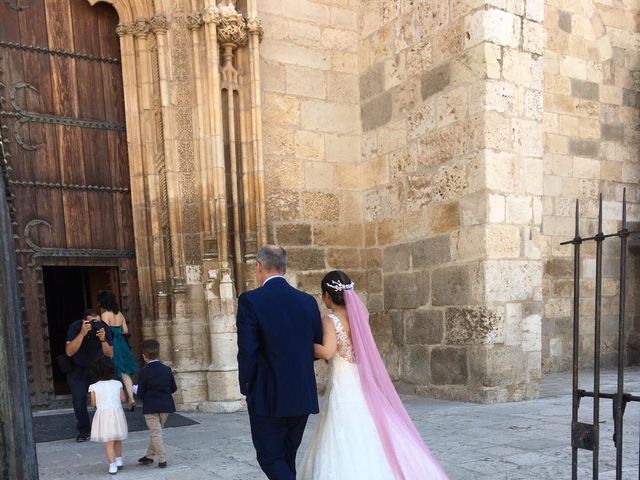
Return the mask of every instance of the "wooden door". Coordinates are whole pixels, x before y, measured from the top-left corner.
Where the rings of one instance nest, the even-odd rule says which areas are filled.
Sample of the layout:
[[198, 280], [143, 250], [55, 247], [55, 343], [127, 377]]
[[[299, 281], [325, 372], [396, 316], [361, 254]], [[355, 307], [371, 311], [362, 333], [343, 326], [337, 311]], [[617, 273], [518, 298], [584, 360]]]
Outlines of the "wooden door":
[[134, 337], [140, 338], [139, 301], [135, 263], [129, 175], [119, 41], [115, 32], [118, 20], [115, 10], [103, 2], [92, 8], [86, 0], [4, 0], [0, 5], [0, 112], [3, 139], [8, 141], [9, 189], [14, 196], [16, 248], [20, 273], [31, 392], [34, 405], [46, 404], [53, 392], [51, 380], [51, 356], [48, 345], [45, 296], [42, 286], [42, 267], [46, 265], [118, 266], [118, 280], [122, 307], [131, 324]]

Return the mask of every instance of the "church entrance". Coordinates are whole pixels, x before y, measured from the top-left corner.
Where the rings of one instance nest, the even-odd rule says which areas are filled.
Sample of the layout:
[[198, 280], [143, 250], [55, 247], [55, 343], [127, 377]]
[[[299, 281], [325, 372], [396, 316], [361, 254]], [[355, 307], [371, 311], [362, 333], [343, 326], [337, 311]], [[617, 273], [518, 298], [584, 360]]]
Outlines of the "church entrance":
[[117, 293], [135, 341], [141, 341], [141, 327], [133, 227], [119, 38], [116, 34], [118, 16], [110, 5], [99, 3], [93, 8], [86, 0], [57, 2], [41, 0], [12, 0], [0, 3], [0, 132], [7, 147], [8, 180], [14, 219], [14, 231], [26, 345], [28, 375], [33, 405], [46, 407], [55, 397], [66, 393], [66, 384], [53, 359], [64, 347], [65, 326], [79, 317], [86, 306], [94, 306], [97, 289], [108, 288]]

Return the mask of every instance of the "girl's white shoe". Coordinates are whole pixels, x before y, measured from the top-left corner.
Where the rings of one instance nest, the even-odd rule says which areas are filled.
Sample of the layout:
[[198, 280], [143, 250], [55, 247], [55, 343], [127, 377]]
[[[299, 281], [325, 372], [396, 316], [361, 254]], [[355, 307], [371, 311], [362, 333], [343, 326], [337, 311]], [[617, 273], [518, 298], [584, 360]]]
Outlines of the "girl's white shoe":
[[115, 462], [109, 464], [109, 468], [108, 473], [113, 475], [118, 473], [118, 468]]
[[122, 457], [116, 457], [115, 459], [115, 463], [118, 469], [121, 469], [123, 466], [123, 462]]

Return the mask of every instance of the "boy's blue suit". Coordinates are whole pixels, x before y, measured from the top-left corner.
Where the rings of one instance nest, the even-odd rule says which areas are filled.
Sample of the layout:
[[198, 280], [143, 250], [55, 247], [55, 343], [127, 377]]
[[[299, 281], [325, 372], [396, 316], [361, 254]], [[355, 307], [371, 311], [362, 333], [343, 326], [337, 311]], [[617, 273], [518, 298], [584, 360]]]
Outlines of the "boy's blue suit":
[[259, 464], [270, 480], [295, 480], [295, 457], [302, 438], [308, 415], [319, 411], [314, 366], [313, 343], [322, 343], [322, 325], [320, 312], [314, 297], [293, 288], [281, 277], [270, 278], [262, 287], [242, 294], [239, 298], [237, 316], [239, 377], [241, 393], [247, 397], [253, 441]]

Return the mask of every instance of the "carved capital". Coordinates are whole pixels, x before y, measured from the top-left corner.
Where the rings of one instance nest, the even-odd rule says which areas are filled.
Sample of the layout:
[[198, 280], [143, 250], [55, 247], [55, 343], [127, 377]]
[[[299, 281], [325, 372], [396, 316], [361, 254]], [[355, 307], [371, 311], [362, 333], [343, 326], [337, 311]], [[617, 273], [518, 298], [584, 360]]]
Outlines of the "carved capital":
[[136, 20], [133, 24], [133, 35], [137, 37], [145, 37], [149, 34], [151, 30], [151, 26], [150, 21], [146, 19], [141, 18]]
[[120, 37], [133, 34], [133, 23], [119, 23], [116, 28], [116, 34]]
[[248, 30], [251, 35], [258, 35], [260, 42], [264, 38], [264, 31], [260, 17], [253, 17], [247, 20], [247, 26]]
[[186, 24], [188, 29], [192, 31], [197, 30], [204, 24], [203, 17], [201, 13], [196, 12], [191, 14], [187, 15], [186, 20]]
[[218, 41], [223, 44], [234, 44], [236, 47], [245, 45], [247, 43], [248, 37], [247, 23], [245, 18], [235, 10], [233, 6], [221, 8], [220, 13], [221, 18], [217, 31]]
[[166, 16], [161, 14], [157, 14], [150, 19], [150, 29], [156, 34], [163, 34], [167, 32], [169, 28], [169, 21]]
[[215, 24], [215, 25], [219, 24], [221, 19], [219, 9], [214, 5], [207, 5], [204, 9], [201, 15], [202, 21], [206, 24]]

